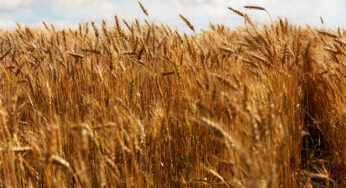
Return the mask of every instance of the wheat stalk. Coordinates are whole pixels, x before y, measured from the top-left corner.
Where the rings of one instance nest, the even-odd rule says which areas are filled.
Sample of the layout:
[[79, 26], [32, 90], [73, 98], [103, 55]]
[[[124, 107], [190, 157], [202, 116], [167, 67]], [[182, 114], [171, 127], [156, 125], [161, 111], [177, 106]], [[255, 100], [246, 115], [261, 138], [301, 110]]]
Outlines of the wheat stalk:
[[322, 17], [320, 15], [320, 20], [323, 25], [324, 23], [324, 21]]
[[267, 13], [270, 19], [272, 24], [273, 24], [273, 21], [271, 16], [269, 12], [264, 8], [259, 6], [254, 6], [248, 5], [243, 7], [247, 9], [252, 9], [264, 11]]
[[179, 14], [180, 17], [185, 23], [192, 31], [195, 31], [195, 29], [193, 25], [192, 25], [190, 21], [181, 14]]
[[254, 9], [266, 11], [266, 9], [262, 7], [258, 6], [251, 6], [247, 5], [249, 6], [244, 6], [244, 8], [250, 9]]
[[244, 18], [250, 25], [254, 27], [255, 26], [252, 22], [248, 15], [237, 10], [231, 7], [228, 7], [228, 9], [232, 11], [238, 15]]
[[148, 12], [139, 0], [138, 3], [141, 8], [143, 12], [146, 16], [149, 16]]
[[336, 35], [332, 33], [325, 31], [318, 31], [319, 34], [327, 36], [333, 38], [337, 39], [340, 38]]
[[240, 16], [245, 18], [245, 14], [231, 7], [229, 7], [227, 8]]

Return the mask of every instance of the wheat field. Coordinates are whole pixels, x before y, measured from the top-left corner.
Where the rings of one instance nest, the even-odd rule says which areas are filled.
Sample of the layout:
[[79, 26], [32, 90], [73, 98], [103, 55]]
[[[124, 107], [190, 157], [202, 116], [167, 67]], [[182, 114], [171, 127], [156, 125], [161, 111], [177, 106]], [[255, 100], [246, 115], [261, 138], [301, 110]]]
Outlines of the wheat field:
[[[346, 127], [346, 78], [346, 29], [333, 30], [294, 26], [285, 19], [278, 19], [270, 25], [257, 25], [245, 14], [230, 7], [230, 11], [244, 17], [245, 24], [234, 31], [223, 25], [213, 25], [197, 33], [192, 23], [181, 14], [180, 19], [193, 31], [190, 35], [182, 33], [163, 24], [154, 24], [149, 21], [141, 22], [137, 20], [132, 23], [115, 16], [114, 24], [104, 22], [100, 25], [93, 22], [79, 25], [79, 29], [60, 30], [44, 22], [45, 29], [30, 28], [19, 24], [16, 30], [10, 31], [0, 30], [0, 187], [255, 187], [346, 187], [345, 135]], [[144, 6], [140, 4], [146, 16], [150, 16]]]

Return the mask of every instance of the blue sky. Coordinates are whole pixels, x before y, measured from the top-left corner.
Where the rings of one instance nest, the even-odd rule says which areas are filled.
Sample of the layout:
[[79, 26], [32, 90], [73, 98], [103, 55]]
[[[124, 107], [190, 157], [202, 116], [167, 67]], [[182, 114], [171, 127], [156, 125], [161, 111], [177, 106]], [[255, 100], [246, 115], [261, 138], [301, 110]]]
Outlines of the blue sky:
[[[243, 5], [255, 5], [265, 7], [271, 14], [274, 19], [278, 17], [287, 17], [291, 23], [298, 25], [304, 25], [308, 24], [317, 27], [322, 27], [320, 20], [320, 16], [325, 20], [325, 27], [334, 29], [338, 27], [346, 28], [346, 0], [143, 0], [141, 1], [148, 11], [150, 15], [148, 20], [158, 23], [164, 23], [173, 27], [177, 27], [181, 30], [186, 30], [187, 28], [177, 15], [180, 13], [187, 17], [197, 29], [206, 28], [210, 22], [225, 24], [233, 28], [235, 28], [243, 23], [242, 19], [226, 8], [229, 6], [242, 11], [248, 13], [255, 22], [262, 23], [270, 23], [270, 20], [264, 12], [244, 9]], [[36, 27], [42, 27], [42, 21], [55, 25], [59, 28], [76, 27], [80, 21], [82, 23], [94, 20], [98, 22], [103, 19], [113, 24], [115, 15], [127, 20], [132, 20], [137, 18], [141, 20], [145, 19], [145, 15], [142, 12], [136, 0], [0, 0], [0, 27], [10, 29], [15, 27], [16, 22]]]

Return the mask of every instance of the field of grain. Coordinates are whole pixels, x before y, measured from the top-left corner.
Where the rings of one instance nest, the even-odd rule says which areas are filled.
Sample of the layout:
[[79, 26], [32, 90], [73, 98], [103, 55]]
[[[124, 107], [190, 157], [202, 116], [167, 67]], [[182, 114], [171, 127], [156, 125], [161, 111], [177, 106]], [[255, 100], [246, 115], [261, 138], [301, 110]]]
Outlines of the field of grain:
[[[345, 187], [346, 171], [345, 153], [346, 109], [346, 29], [333, 30], [294, 26], [284, 19], [275, 20], [271, 25], [255, 25], [245, 13], [229, 8], [245, 20], [245, 25], [233, 31], [222, 25], [211, 25], [203, 31], [186, 34], [173, 30], [168, 25], [154, 25], [150, 21], [129, 23], [116, 17], [114, 23], [80, 24], [77, 30], [68, 29], [60, 30], [44, 23], [45, 30], [25, 27], [20, 25], [13, 31], [0, 30], [0, 187], [257, 187]], [[193, 23], [183, 16], [179, 15], [189, 28], [194, 31]], [[142, 5], [145, 14], [149, 15]]]

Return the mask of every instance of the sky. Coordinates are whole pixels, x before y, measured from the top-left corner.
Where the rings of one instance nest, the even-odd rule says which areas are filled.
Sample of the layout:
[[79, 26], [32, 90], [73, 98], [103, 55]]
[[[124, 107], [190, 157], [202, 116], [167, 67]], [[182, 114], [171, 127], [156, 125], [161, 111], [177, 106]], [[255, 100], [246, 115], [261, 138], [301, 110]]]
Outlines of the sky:
[[[217, 24], [224, 24], [232, 28], [239, 26], [244, 23], [243, 19], [226, 8], [229, 6], [248, 14], [253, 21], [259, 23], [270, 23], [270, 18], [265, 12], [254, 10], [247, 10], [242, 7], [245, 5], [250, 5], [261, 6], [267, 9], [274, 21], [278, 17], [287, 17], [290, 23], [303, 26], [308, 24], [316, 27], [325, 27], [333, 29], [346, 27], [346, 0], [141, 0], [142, 3], [149, 13], [149, 20], [156, 23], [163, 23], [182, 30], [188, 29], [178, 15], [181, 14], [188, 18], [190, 21], [198, 30], [207, 28], [210, 22]], [[16, 28], [16, 22], [34, 27], [43, 27], [42, 20], [49, 24], [53, 24], [58, 28], [76, 28], [80, 22], [85, 23], [91, 21], [95, 21], [99, 24], [102, 19], [106, 20], [109, 24], [114, 23], [114, 15], [118, 15], [122, 19], [130, 20], [138, 19], [142, 21], [146, 18], [139, 6], [137, 0], [0, 0], [0, 28], [11, 29]], [[320, 20], [320, 15], [325, 23], [323, 26]]]

